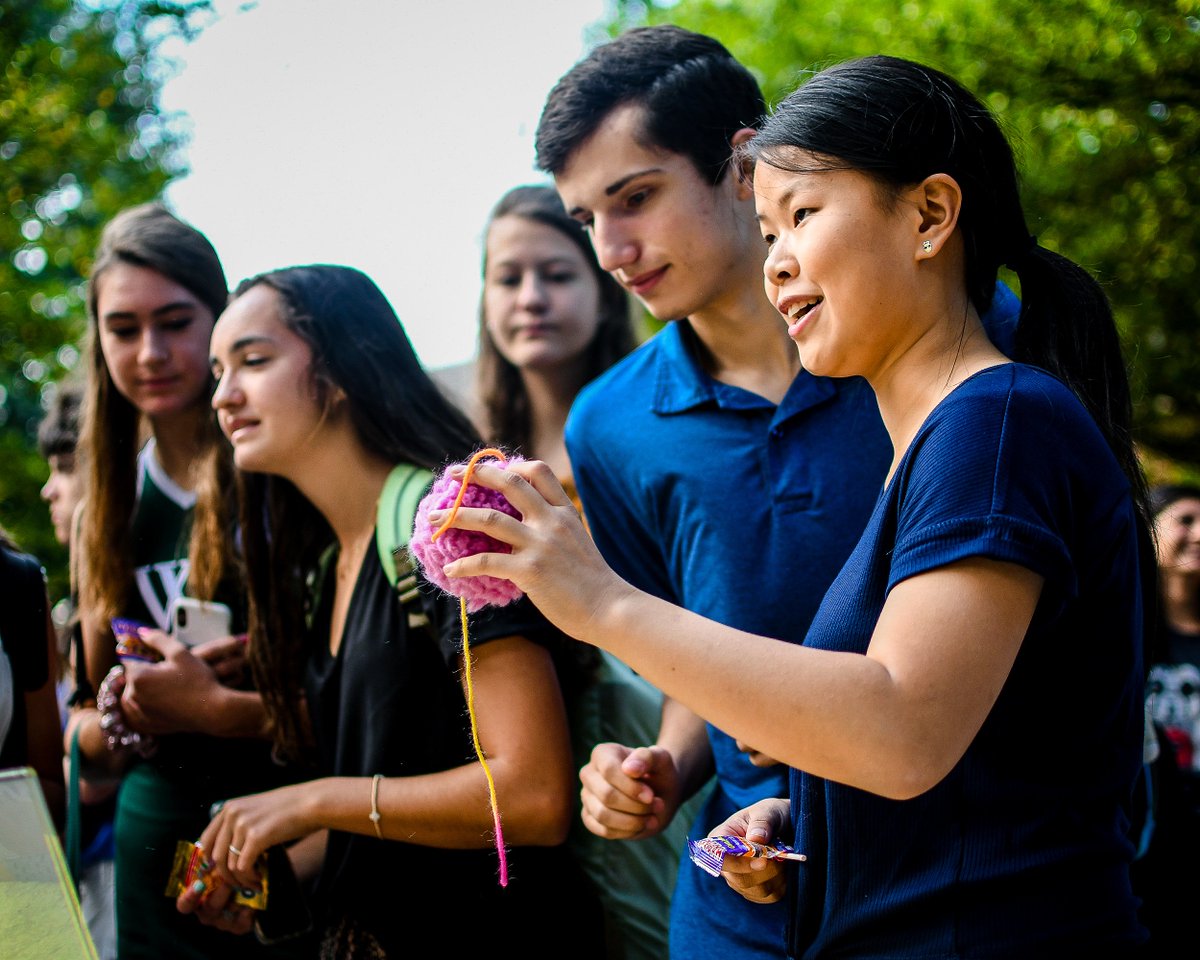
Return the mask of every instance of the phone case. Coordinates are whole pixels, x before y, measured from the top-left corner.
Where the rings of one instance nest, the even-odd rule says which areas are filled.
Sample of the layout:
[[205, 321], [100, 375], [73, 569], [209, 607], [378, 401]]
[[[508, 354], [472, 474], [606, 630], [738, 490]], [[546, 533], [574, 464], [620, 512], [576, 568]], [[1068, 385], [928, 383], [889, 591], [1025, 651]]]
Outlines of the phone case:
[[204, 601], [188, 597], [182, 597], [173, 602], [170, 612], [170, 623], [172, 636], [188, 647], [229, 635], [231, 627], [231, 611], [227, 605], [213, 601]]

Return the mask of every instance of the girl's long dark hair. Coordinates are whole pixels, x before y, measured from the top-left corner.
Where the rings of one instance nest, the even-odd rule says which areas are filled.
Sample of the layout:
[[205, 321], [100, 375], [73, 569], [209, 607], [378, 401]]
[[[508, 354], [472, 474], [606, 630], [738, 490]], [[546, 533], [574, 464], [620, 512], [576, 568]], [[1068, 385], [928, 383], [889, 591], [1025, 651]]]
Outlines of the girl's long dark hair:
[[[630, 302], [624, 290], [600, 265], [583, 227], [568, 215], [553, 187], [529, 184], [511, 189], [498, 202], [489, 215], [484, 236], [497, 219], [506, 216], [520, 217], [556, 230], [576, 246], [596, 278], [600, 292], [599, 321], [594, 337], [586, 348], [580, 388], [633, 349], [635, 341]], [[484, 300], [482, 296], [479, 311], [479, 345], [476, 372], [477, 393], [484, 420], [484, 431], [490, 441], [501, 442], [513, 450], [527, 450], [531, 440], [532, 426], [528, 396], [519, 370], [500, 353], [487, 327]], [[482, 271], [487, 275], [486, 251]]]
[[1012, 150], [994, 117], [978, 99], [950, 77], [927, 66], [892, 57], [875, 56], [849, 61], [818, 72], [780, 103], [755, 137], [742, 147], [742, 155], [784, 170], [851, 169], [865, 173], [894, 188], [909, 186], [939, 172], [955, 178], [964, 197], [958, 225], [966, 249], [966, 290], [981, 315], [991, 304], [999, 267], [1006, 264], [1019, 278], [1022, 304], [1013, 358], [1043, 368], [1069, 385], [1098, 424], [1126, 475], [1143, 521], [1148, 520], [1146, 484], [1132, 440], [1132, 406], [1127, 372], [1109, 302], [1095, 280], [1077, 264], [1037, 244], [1028, 227], [1019, 196], [1017, 172]]
[[[467, 418], [444, 397], [423, 369], [390, 303], [369, 277], [351, 267], [312, 265], [274, 270], [246, 280], [234, 291], [234, 300], [255, 286], [267, 286], [281, 295], [286, 325], [309, 344], [313, 357], [311, 375], [319, 404], [330, 404], [335, 390], [341, 390], [353, 426], [366, 449], [391, 463], [408, 462], [437, 472], [448, 462], [465, 460], [483, 443]], [[302, 666], [306, 659], [306, 606], [322, 554], [335, 540], [328, 522], [290, 481], [277, 476], [238, 471], [237, 484], [249, 599], [250, 631], [249, 660], [272, 725], [277, 755], [287, 758], [301, 757], [312, 741], [302, 706]]]

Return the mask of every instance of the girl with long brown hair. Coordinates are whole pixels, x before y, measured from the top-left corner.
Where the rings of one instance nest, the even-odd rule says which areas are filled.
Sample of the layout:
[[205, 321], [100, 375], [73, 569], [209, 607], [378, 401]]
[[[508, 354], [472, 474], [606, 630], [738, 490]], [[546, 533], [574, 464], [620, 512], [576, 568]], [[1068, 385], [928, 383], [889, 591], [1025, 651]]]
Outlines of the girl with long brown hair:
[[[86, 483], [78, 536], [74, 540], [86, 676], [67, 733], [68, 746], [76, 737], [82, 769], [91, 779], [121, 779], [114, 815], [118, 954], [122, 958], [262, 956], [260, 945], [196, 926], [178, 914], [164, 894], [178, 841], [193, 841], [204, 827], [210, 804], [234, 793], [282, 782], [283, 769], [270, 761], [265, 714], [258, 694], [221, 681], [235, 676], [241, 643], [231, 636], [191, 650], [166, 635], [170, 604], [185, 593], [226, 602], [232, 609], [235, 629], [243, 618], [233, 554], [232, 513], [222, 500], [217, 479], [203, 509], [196, 508], [200, 476], [227, 476], [229, 455], [209, 408], [213, 383], [208, 363], [208, 337], [227, 299], [227, 284], [218, 256], [204, 234], [152, 203], [123, 211], [104, 228], [88, 281], [88, 364], [80, 448]], [[151, 628], [143, 639], [163, 653], [162, 663], [118, 665], [112, 621], [120, 616]]]
[[562, 433], [570, 405], [582, 387], [632, 350], [636, 343], [629, 299], [619, 284], [599, 267], [584, 228], [567, 214], [553, 186], [529, 185], [512, 188], [497, 202], [489, 217], [485, 237], [476, 385], [485, 436], [551, 464], [560, 480], [569, 484], [571, 474]]

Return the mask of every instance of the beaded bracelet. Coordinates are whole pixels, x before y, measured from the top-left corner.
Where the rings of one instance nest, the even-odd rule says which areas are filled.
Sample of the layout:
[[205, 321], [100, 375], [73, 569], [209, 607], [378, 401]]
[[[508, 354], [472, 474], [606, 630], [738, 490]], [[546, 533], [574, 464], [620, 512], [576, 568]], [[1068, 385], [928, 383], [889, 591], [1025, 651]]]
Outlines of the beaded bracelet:
[[111, 669], [102, 682], [96, 698], [97, 706], [100, 712], [100, 727], [104, 742], [108, 750], [113, 751], [123, 748], [131, 748], [142, 757], [151, 757], [157, 748], [157, 742], [152, 736], [141, 734], [128, 728], [120, 706], [121, 697], [126, 681], [123, 665], [118, 664]]

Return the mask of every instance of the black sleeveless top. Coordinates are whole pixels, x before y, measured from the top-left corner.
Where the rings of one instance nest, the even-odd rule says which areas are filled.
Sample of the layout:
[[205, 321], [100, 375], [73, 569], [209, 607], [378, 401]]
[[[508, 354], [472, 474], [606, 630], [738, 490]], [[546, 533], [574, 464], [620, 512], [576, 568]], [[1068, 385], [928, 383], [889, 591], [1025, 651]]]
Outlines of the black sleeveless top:
[[[389, 956], [464, 955], [506, 946], [525, 957], [591, 956], [590, 950], [602, 950], [603, 936], [598, 901], [565, 847], [508, 849], [509, 886], [498, 885], [498, 856], [493, 846], [453, 851], [331, 830], [324, 864], [312, 895], [320, 925], [334, 926], [347, 916], [376, 939]], [[333, 591], [331, 563], [314, 614], [305, 684], [323, 775], [405, 777], [438, 772], [476, 761], [465, 699], [457, 671], [462, 638], [458, 602], [420, 577], [421, 604], [432, 626], [409, 628], [408, 615], [387, 580], [374, 545], [367, 552], [355, 586], [337, 654], [331, 657], [328, 642]], [[537, 642], [550, 642], [554, 630], [526, 599], [508, 606], [479, 612], [470, 618], [470, 643], [474, 649], [498, 638], [518, 635]], [[364, 787], [364, 826], [367, 822], [369, 794]]]

